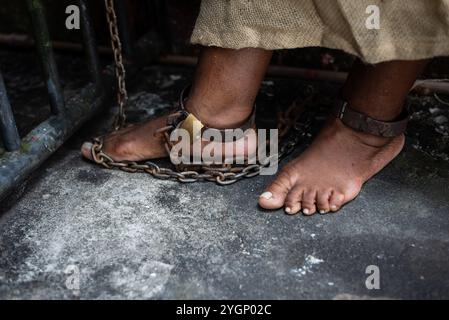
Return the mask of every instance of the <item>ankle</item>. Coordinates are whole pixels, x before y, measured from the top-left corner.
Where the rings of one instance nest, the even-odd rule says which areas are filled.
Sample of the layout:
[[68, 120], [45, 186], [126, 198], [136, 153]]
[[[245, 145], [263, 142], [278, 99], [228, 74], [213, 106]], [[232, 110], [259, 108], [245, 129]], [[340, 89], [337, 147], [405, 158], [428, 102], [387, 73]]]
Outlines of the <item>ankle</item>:
[[398, 138], [396, 137], [383, 137], [355, 130], [347, 126], [339, 119], [332, 120], [333, 126], [336, 132], [332, 134], [344, 134], [346, 137], [351, 136], [354, 141], [358, 141], [359, 143], [370, 147], [377, 148], [381, 148]]
[[[355, 99], [348, 99], [349, 106], [355, 110], [368, 116], [374, 119], [379, 121], [383, 121], [387, 122], [394, 121], [401, 115], [404, 105], [404, 101], [393, 102], [389, 101], [384, 101], [378, 98], [376, 99], [374, 97], [370, 99], [359, 100]], [[376, 103], [372, 102], [376, 101]]]
[[185, 107], [187, 111], [195, 115], [202, 123], [208, 127], [220, 129], [229, 129], [236, 128], [243, 124], [248, 119], [252, 112], [254, 106], [244, 106], [237, 104], [232, 104], [224, 105], [226, 104], [214, 105], [198, 101], [188, 100]]
[[405, 100], [405, 96], [392, 97], [383, 95], [376, 92], [365, 92], [351, 91], [346, 87], [344, 87], [342, 93], [343, 99], [348, 102], [349, 106], [353, 109], [374, 119], [381, 121], [393, 121], [399, 117], [403, 109]]

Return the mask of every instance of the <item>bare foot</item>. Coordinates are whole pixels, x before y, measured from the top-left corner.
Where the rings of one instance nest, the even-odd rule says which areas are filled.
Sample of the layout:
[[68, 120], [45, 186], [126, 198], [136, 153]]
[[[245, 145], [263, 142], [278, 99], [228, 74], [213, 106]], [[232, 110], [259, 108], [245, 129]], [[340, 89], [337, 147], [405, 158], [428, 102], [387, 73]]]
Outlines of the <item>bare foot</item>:
[[[166, 126], [167, 115], [153, 119], [144, 123], [130, 126], [109, 134], [104, 138], [103, 151], [116, 161], [141, 161], [165, 157], [169, 156], [165, 147], [165, 141], [162, 135], [155, 132], [159, 129]], [[224, 157], [228, 149], [230, 158], [242, 157], [248, 158], [254, 155], [257, 149], [257, 139], [256, 135], [246, 133], [243, 138], [233, 142], [227, 142], [223, 143], [212, 141], [205, 141], [201, 149], [204, 149], [208, 145], [209, 150], [222, 150], [223, 159], [214, 163], [218, 164], [226, 160]], [[92, 143], [87, 142], [82, 145], [81, 152], [85, 158], [92, 160], [92, 152], [91, 154]], [[237, 119], [233, 122], [241, 122], [241, 119]]]
[[[162, 116], [144, 123], [130, 126], [109, 134], [104, 139], [103, 151], [117, 161], [121, 161], [125, 160], [132, 161], [140, 161], [164, 157], [168, 156], [168, 155], [164, 146], [164, 141], [161, 134], [156, 134], [156, 130], [162, 127], [166, 126], [166, 120], [167, 116]], [[84, 157], [92, 160], [91, 150], [92, 146], [91, 142], [87, 142], [82, 145], [81, 151]]]
[[[237, 128], [251, 113], [256, 96], [272, 55], [272, 51], [260, 49], [250, 48], [235, 50], [213, 47], [204, 47], [201, 51], [188, 100], [185, 107], [190, 111], [207, 126], [220, 129], [227, 128]], [[167, 156], [162, 135], [154, 135], [156, 130], [166, 125], [166, 117], [161, 117], [145, 123], [121, 130], [107, 136], [104, 142], [103, 151], [117, 161], [140, 161]], [[82, 146], [82, 154], [87, 158], [91, 159], [91, 144], [87, 143]], [[250, 148], [236, 142], [235, 149], [243, 149], [242, 154], [250, 154]], [[248, 145], [256, 145], [249, 141]]]
[[297, 214], [300, 210], [307, 215], [311, 215], [316, 212], [325, 213], [339, 210], [342, 206], [355, 198], [359, 193], [363, 184], [382, 169], [399, 154], [403, 147], [405, 139], [403, 135], [392, 138], [383, 138], [355, 131], [344, 125], [339, 119], [332, 119], [320, 133], [308, 149], [301, 155], [286, 165], [280, 173], [259, 199], [260, 206], [267, 209], [277, 209], [283, 207], [288, 214]]

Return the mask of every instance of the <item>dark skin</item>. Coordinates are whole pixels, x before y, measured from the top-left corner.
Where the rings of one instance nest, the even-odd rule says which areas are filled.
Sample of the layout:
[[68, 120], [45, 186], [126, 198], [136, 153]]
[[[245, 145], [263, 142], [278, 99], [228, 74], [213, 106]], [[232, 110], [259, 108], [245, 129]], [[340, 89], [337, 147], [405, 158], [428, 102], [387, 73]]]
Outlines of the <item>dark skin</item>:
[[186, 107], [208, 126], [218, 128], [229, 128], [236, 127], [250, 115], [261, 84], [263, 80], [272, 55], [272, 51], [253, 49], [234, 50], [211, 47], [206, 49], [201, 52], [194, 76], [192, 90]]
[[[355, 131], [345, 126], [338, 119], [331, 119], [306, 151], [284, 167], [259, 199], [259, 206], [268, 209], [284, 208], [287, 213], [295, 214], [301, 211], [308, 216], [318, 211], [324, 213], [339, 210], [343, 205], [356, 197], [364, 183], [389, 163], [402, 149], [405, 137], [383, 138]], [[272, 51], [253, 49], [232, 50], [219, 48], [205, 47], [201, 53], [195, 74], [191, 92], [186, 108], [209, 127], [222, 128], [238, 127], [250, 115], [256, 96], [272, 55]], [[405, 98], [418, 75], [426, 65], [426, 60], [418, 61], [400, 61], [386, 62], [370, 66], [357, 62], [351, 71], [342, 91], [343, 96], [353, 108], [378, 120], [391, 121], [401, 113]], [[116, 160], [127, 160], [138, 161], [166, 156], [161, 139], [154, 135], [155, 130], [165, 124], [165, 116], [119, 131], [106, 138], [103, 150]], [[84, 144], [82, 150], [83, 156], [90, 158], [90, 144]]]
[[374, 65], [366, 65], [357, 60], [354, 64], [345, 84], [342, 91], [343, 96], [353, 108], [370, 116], [378, 120], [389, 121], [398, 117], [403, 109], [404, 100], [417, 77], [423, 70], [427, 64], [428, 60], [408, 61], [399, 61], [385, 62]]
[[[286, 212], [290, 214], [297, 214], [301, 209], [304, 214], [311, 215], [317, 212], [324, 213], [337, 211], [346, 203], [354, 199], [359, 193], [363, 184], [387, 165], [402, 150], [404, 143], [404, 135], [393, 138], [385, 138], [355, 131], [344, 125], [337, 119], [331, 119], [316, 138], [310, 147], [300, 156], [289, 163], [280, 173], [259, 200], [261, 206], [268, 209], [276, 209], [284, 206]], [[417, 77], [428, 62], [422, 59], [421, 61], [395, 61], [382, 63], [375, 65], [365, 65], [358, 61], [351, 71], [342, 91], [343, 98], [349, 102], [350, 106], [358, 111], [378, 120], [387, 121], [392, 121], [398, 117], [402, 111], [406, 96]]]
[[[254, 102], [256, 96], [272, 55], [272, 51], [253, 49], [233, 50], [211, 47], [207, 47], [202, 50], [195, 73], [189, 98], [186, 105], [186, 109], [193, 113], [207, 126], [215, 128], [234, 128], [246, 120], [251, 113]], [[165, 125], [167, 117], [163, 116], [156, 119], [115, 132], [105, 138], [103, 150], [117, 161], [125, 160], [138, 161], [163, 157], [167, 156], [163, 141], [160, 137], [154, 136], [155, 131]], [[86, 158], [91, 159], [91, 143], [85, 143], [82, 148], [82, 153]]]

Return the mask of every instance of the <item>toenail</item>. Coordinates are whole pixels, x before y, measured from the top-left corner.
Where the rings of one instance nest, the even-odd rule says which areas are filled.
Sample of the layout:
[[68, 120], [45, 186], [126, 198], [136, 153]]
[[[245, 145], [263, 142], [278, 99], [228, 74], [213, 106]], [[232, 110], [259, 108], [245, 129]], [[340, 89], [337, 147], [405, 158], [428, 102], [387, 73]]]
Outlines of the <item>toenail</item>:
[[93, 145], [91, 145], [93, 144], [89, 142], [85, 142], [82, 146], [83, 149], [86, 149], [91, 150]]
[[290, 207], [286, 207], [285, 210], [286, 213], [290, 214], [291, 212], [291, 208]]
[[325, 212], [325, 210], [320, 210], [319, 212], [320, 214], [324, 214]]
[[332, 205], [331, 208], [332, 211], [336, 211], [337, 210], [337, 206], [336, 205]]
[[308, 209], [304, 209], [301, 211], [305, 214], [309, 214], [310, 211]]
[[273, 194], [272, 193], [267, 191], [267, 192], [262, 193], [260, 196], [260, 197], [265, 199], [268, 200], [272, 199], [273, 198]]

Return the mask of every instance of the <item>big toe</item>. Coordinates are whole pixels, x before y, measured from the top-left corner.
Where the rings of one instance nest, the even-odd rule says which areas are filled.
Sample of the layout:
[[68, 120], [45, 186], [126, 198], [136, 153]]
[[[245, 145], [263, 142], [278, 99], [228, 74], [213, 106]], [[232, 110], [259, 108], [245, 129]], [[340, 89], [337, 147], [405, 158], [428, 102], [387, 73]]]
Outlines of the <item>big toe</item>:
[[280, 176], [266, 189], [266, 191], [261, 194], [259, 198], [259, 204], [262, 208], [269, 209], [278, 209], [284, 206], [285, 200], [290, 188], [284, 177]]
[[91, 142], [84, 142], [81, 148], [81, 152], [84, 157], [90, 160], [94, 160], [92, 158], [92, 148], [93, 146]]

